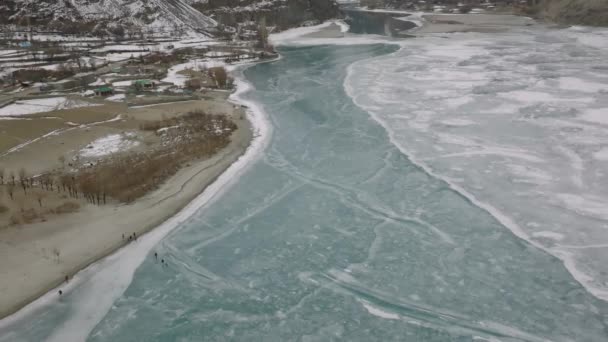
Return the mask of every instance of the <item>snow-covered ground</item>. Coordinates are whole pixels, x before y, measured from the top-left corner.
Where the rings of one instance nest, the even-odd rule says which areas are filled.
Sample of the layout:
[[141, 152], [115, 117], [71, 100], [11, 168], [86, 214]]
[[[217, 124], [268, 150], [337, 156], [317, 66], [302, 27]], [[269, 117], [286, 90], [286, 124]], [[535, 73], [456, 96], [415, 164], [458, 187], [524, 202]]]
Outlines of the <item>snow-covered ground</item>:
[[123, 52], [119, 53], [109, 53], [99, 58], [109, 62], [114, 62], [123, 61], [127, 60], [131, 58], [139, 58], [143, 56], [149, 55], [149, 52]]
[[54, 97], [52, 98], [38, 99], [18, 101], [12, 104], [2, 108], [0, 108], [0, 116], [16, 116], [32, 114], [52, 111], [59, 110], [77, 108], [82, 107], [95, 106], [98, 104], [93, 104], [85, 101], [69, 99], [65, 97]]
[[112, 134], [95, 140], [79, 151], [79, 156], [87, 158], [97, 158], [128, 150], [139, 145], [139, 141], [135, 140], [136, 136], [134, 133], [126, 133], [124, 134]]
[[188, 62], [176, 65], [170, 68], [168, 71], [167, 77], [161, 80], [164, 82], [172, 83], [177, 86], [184, 86], [189, 77], [179, 74], [179, 72], [188, 69], [192, 69], [198, 71], [208, 68], [222, 66], [226, 66], [226, 64], [223, 60], [219, 59], [210, 60], [206, 59], [195, 59]]
[[131, 86], [131, 85], [133, 81], [129, 80], [125, 80], [127, 81], [120, 81], [114, 82], [113, 81], [112, 86], [117, 87], [127, 87]]
[[150, 48], [150, 46], [143, 46], [140, 44], [112, 44], [110, 45], [106, 45], [102, 47], [91, 50], [91, 52], [96, 52], [117, 51], [148, 51]]
[[106, 100], [116, 102], [121, 102], [125, 100], [126, 96], [124, 93], [120, 93], [122, 94], [117, 94], [106, 98]]
[[19, 50], [0, 50], [0, 56], [5, 57], [9, 57], [11, 55], [15, 54], [19, 52]]

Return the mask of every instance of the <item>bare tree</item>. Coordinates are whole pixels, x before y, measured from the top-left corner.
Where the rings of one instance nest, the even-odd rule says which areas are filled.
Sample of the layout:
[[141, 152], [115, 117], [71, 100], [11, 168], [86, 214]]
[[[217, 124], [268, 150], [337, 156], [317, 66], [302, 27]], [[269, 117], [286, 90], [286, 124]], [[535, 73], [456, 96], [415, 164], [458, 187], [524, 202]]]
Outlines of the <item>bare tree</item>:
[[42, 193], [38, 193], [36, 196], [38, 202], [40, 207], [42, 207], [42, 203], [45, 196], [45, 194], [41, 192]]
[[19, 176], [21, 185], [25, 194], [27, 195], [27, 190], [26, 192], [27, 184], [27, 173], [24, 167], [19, 170]]
[[47, 186], [47, 190], [53, 191], [54, 182], [54, 178], [50, 175], [47, 175], [46, 178]]
[[62, 190], [61, 189], [60, 185], [62, 181], [61, 182], [61, 177], [57, 176], [55, 177], [54, 178], [54, 183], [56, 184], [56, 188], [58, 193]]
[[228, 78], [226, 70], [224, 67], [214, 67], [209, 69], [209, 71], [215, 80], [218, 87], [223, 89], [226, 87]]

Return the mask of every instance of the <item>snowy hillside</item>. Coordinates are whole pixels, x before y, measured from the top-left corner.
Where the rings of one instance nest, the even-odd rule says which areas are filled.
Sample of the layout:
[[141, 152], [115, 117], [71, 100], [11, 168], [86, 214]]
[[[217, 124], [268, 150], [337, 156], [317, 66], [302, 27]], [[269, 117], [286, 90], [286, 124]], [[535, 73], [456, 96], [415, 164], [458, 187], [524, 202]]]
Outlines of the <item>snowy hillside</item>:
[[61, 30], [71, 23], [89, 24], [86, 29], [95, 30], [112, 29], [127, 30], [165, 31], [177, 29], [196, 30], [205, 30], [216, 26], [216, 22], [190, 6], [191, 0], [34, 0], [3, 0], [0, 6], [0, 21], [13, 24], [24, 25], [29, 16], [33, 25], [41, 25]]
[[259, 22], [262, 18], [270, 26], [276, 26], [280, 29], [286, 29], [291, 27], [298, 26], [306, 22], [323, 21], [328, 19], [337, 17], [339, 13], [338, 4], [333, 0], [188, 0], [194, 8], [214, 17], [220, 24], [230, 26], [237, 26], [237, 23], [245, 23], [250, 21]]

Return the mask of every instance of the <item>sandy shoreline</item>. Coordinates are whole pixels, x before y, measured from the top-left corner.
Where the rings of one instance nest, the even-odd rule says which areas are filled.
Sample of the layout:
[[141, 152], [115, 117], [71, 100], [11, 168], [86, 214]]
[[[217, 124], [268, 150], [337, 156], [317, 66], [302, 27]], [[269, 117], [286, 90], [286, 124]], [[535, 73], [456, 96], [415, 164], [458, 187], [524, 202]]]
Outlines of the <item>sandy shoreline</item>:
[[[201, 193], [246, 151], [252, 139], [252, 127], [248, 119], [244, 116], [234, 119], [238, 128], [232, 135], [230, 144], [211, 158], [195, 162], [179, 171], [158, 189], [132, 204], [117, 206], [87, 206], [77, 213], [33, 225], [10, 228], [0, 231], [0, 257], [3, 261], [0, 265], [0, 317], [6, 317], [18, 311], [25, 306], [63, 283], [66, 275], [71, 276], [95, 262], [113, 253], [129, 243], [121, 238], [133, 233], [140, 236], [153, 229], [180, 211]], [[59, 258], [54, 254], [54, 250], [60, 250]]]

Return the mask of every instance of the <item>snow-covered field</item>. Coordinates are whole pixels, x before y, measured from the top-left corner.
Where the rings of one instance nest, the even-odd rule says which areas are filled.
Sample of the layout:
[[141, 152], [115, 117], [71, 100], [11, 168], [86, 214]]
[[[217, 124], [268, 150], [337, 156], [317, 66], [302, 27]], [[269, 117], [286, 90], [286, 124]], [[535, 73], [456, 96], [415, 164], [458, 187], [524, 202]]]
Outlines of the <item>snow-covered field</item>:
[[82, 107], [95, 106], [98, 104], [93, 104], [85, 101], [69, 99], [65, 97], [52, 97], [54, 98], [49, 98], [28, 100], [18, 101], [12, 104], [2, 108], [0, 108], [0, 116], [16, 116], [47, 112], [58, 110], [77, 108]]
[[109, 53], [99, 58], [106, 61], [111, 62], [125, 61], [131, 58], [138, 58], [141, 56], [145, 56], [149, 54], [149, 52], [123, 52], [119, 53]]
[[111, 45], [106, 45], [102, 47], [91, 50], [91, 52], [96, 52], [117, 51], [147, 51], [149, 50], [149, 46], [143, 46], [140, 44], [109, 44]]

